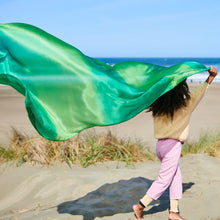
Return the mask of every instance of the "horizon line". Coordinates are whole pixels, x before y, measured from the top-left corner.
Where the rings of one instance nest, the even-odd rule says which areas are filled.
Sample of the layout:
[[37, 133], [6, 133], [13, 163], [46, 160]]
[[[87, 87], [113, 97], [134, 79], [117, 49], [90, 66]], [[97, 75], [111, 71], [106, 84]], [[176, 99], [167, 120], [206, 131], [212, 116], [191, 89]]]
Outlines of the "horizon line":
[[219, 58], [220, 60], [220, 57], [198, 57], [194, 56], [190, 57], [183, 57], [185, 56], [181, 57], [173, 57], [169, 56], [165, 57], [166, 56], [162, 57], [163, 56], [159, 57], [149, 57], [145, 56], [147, 57], [139, 56], [141, 57], [135, 56], [131, 57], [133, 56], [93, 56], [96, 58], [210, 58], [217, 59]]

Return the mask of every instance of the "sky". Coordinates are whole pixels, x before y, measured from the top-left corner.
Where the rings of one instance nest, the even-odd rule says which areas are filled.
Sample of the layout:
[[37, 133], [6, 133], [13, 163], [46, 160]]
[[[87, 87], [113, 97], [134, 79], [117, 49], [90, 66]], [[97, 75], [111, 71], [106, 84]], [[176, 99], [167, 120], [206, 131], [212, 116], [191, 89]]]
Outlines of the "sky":
[[220, 57], [220, 0], [36, 0], [0, 0], [0, 23], [18, 22], [27, 23], [38, 27], [74, 46], [88, 56], [95, 57]]

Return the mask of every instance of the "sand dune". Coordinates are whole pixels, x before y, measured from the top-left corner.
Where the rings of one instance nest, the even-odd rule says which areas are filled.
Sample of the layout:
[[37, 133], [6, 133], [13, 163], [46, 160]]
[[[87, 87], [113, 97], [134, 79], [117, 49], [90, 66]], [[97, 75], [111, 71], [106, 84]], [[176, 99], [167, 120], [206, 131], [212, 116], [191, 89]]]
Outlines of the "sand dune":
[[[2, 165], [0, 169], [0, 219], [82, 219], [86, 220], [109, 219], [135, 219], [131, 207], [133, 203], [137, 202], [140, 197], [144, 195], [149, 186], [156, 177], [160, 166], [160, 162], [152, 162], [136, 163], [134, 167], [126, 167], [124, 163], [110, 162], [93, 165], [86, 169], [75, 167], [71, 169], [65, 165], [52, 167], [33, 167], [29, 165], [24, 165], [18, 168], [10, 165]], [[184, 193], [180, 205], [182, 215], [187, 219], [196, 219], [203, 220], [210, 219], [217, 220], [220, 216], [219, 201], [220, 203], [220, 159], [211, 157], [204, 155], [188, 155], [180, 159], [180, 164], [183, 175], [183, 185]], [[167, 217], [169, 202], [168, 191], [160, 199], [149, 206], [144, 213], [145, 219], [164, 219]]]

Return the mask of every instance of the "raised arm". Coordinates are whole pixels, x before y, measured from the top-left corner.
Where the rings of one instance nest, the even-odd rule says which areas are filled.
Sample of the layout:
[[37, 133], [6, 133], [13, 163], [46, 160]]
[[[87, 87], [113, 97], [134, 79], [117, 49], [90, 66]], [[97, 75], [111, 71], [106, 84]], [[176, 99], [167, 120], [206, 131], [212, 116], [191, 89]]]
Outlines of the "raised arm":
[[188, 107], [192, 113], [193, 110], [194, 112], [194, 110], [204, 95], [207, 88], [208, 84], [212, 84], [211, 83], [217, 74], [217, 69], [212, 66], [210, 66], [209, 75], [206, 81], [194, 91], [194, 94], [193, 92], [188, 103]]

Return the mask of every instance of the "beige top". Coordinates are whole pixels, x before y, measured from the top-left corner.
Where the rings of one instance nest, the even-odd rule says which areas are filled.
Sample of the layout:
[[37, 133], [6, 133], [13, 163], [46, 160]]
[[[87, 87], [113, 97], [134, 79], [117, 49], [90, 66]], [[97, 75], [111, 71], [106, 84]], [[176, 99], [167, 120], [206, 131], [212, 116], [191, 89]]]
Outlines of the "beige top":
[[188, 101], [187, 106], [178, 110], [174, 113], [173, 120], [171, 120], [171, 118], [166, 115], [160, 116], [155, 116], [154, 119], [154, 135], [156, 139], [160, 139], [169, 138], [180, 140], [181, 142], [185, 142], [188, 136], [189, 130], [189, 122], [191, 114], [198, 104], [202, 98], [208, 86], [208, 82], [204, 82], [201, 86], [199, 86], [196, 90], [191, 96], [190, 100]]

